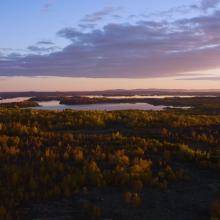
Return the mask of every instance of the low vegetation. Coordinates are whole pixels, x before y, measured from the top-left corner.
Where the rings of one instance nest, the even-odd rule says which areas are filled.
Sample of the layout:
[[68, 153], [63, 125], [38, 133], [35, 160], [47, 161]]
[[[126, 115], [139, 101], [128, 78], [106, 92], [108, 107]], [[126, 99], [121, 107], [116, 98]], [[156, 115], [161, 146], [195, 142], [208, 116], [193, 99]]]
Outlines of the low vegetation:
[[39, 105], [37, 102], [33, 101], [24, 101], [20, 102], [16, 102], [4, 103], [0, 103], [0, 107], [5, 108], [25, 108], [34, 107], [38, 107]]
[[[220, 115], [194, 114], [187, 111], [116, 111], [112, 112], [90, 111], [74, 111], [70, 110], [58, 111], [49, 111], [0, 108], [0, 219], [24, 219], [28, 214], [22, 209], [31, 203], [58, 200], [65, 198], [71, 198], [82, 193], [87, 195], [93, 189], [107, 189], [113, 187], [118, 190], [125, 207], [129, 209], [142, 209], [147, 199], [143, 194], [146, 189], [155, 189], [162, 194], [175, 184], [190, 184], [193, 177], [189, 171], [188, 167], [199, 171], [206, 170], [217, 175], [220, 170]], [[85, 219], [100, 219], [104, 214], [104, 207], [89, 201], [82, 204], [80, 209], [86, 215]], [[213, 204], [207, 204], [206, 215], [213, 219], [219, 218], [219, 203], [214, 201], [219, 198], [213, 198]]]

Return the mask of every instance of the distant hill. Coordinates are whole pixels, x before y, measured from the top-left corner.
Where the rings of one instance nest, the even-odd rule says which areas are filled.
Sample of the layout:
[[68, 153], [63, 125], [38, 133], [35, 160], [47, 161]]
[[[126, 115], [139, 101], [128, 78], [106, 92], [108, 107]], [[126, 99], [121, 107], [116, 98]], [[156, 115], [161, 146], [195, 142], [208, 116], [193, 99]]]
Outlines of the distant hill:
[[155, 89], [151, 88], [153, 89], [142, 89], [126, 90], [118, 89], [114, 90], [94, 91], [68, 91], [64, 92], [60, 91], [44, 92], [31, 91], [21, 92], [0, 92], [0, 99], [3, 98], [28, 97], [41, 96], [74, 96], [89, 95], [93, 95], [114, 96], [123, 96], [144, 95], [198, 95], [205, 96], [207, 95], [220, 96], [220, 90], [188, 90], [168, 89]]

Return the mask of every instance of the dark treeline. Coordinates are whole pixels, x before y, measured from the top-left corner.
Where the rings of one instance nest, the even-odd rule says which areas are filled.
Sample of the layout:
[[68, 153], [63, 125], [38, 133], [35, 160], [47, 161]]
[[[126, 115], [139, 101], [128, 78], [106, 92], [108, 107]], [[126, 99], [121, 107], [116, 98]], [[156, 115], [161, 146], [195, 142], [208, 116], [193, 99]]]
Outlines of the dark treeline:
[[94, 91], [75, 91], [63, 92], [59, 91], [55, 92], [36, 92], [32, 91], [24, 92], [0, 92], [0, 97], [5, 98], [26, 97], [39, 97], [52, 96], [56, 97], [73, 96], [87, 96], [92, 95], [111, 96], [129, 96], [140, 95], [144, 96], [149, 95], [149, 96], [160, 95], [166, 95], [179, 96], [183, 95], [202, 96], [220, 96], [220, 91], [218, 90], [188, 90], [158, 89], [148, 89], [128, 90], [122, 90], [118, 89], [120, 90], [114, 90]]

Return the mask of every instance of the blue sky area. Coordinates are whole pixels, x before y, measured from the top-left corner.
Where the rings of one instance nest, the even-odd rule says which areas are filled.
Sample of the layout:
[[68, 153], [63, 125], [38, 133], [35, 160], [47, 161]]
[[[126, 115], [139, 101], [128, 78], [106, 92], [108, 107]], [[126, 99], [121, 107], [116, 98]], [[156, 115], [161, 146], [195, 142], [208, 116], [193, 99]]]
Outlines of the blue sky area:
[[[201, 81], [199, 88], [204, 84], [213, 80], [220, 80], [220, 65], [219, 61], [220, 53], [220, 0], [187, 0], [183, 1], [171, 0], [167, 1], [161, 0], [91, 0], [8, 0], [0, 2], [0, 77], [38, 77], [44, 76], [51, 77], [87, 78], [108, 79], [155, 79], [172, 79], [166, 87], [175, 87], [178, 83], [174, 79], [183, 80], [190, 83], [192, 87], [196, 87], [197, 82]], [[0, 78], [0, 86], [4, 81]]]
[[[0, 39], [1, 48], [24, 49], [30, 45], [35, 43], [40, 40], [54, 40], [59, 42], [58, 45], [62, 47], [64, 42], [56, 37], [56, 32], [61, 29], [67, 27], [77, 27], [81, 22], [79, 21], [87, 15], [92, 15], [93, 13], [101, 11], [106, 8], [113, 8], [112, 16], [105, 17], [105, 21], [99, 21], [101, 24], [124, 21], [125, 22], [131, 22], [134, 20], [128, 15], [135, 15], [141, 17], [144, 15], [149, 16], [154, 13], [162, 12], [182, 5], [181, 1], [171, 0], [167, 1], [161, 0], [162, 1], [148, 0], [150, 1], [142, 0], [133, 1], [129, 0], [116, 0], [112, 1], [106, 0], [60, 0], [9, 0], [0, 2], [0, 24], [2, 28]], [[184, 1], [184, 4], [189, 5], [195, 3], [195, 1], [188, 0]], [[118, 15], [122, 17], [121, 19], [113, 17], [114, 15]]]

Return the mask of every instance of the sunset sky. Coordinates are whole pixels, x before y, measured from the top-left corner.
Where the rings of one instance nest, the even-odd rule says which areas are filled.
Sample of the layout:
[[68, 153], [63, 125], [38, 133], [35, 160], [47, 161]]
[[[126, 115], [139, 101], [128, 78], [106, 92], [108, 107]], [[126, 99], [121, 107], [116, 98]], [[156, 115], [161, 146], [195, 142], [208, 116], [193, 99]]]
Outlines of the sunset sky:
[[21, 91], [88, 90], [157, 88], [182, 89], [220, 89], [220, 0], [171, 0], [167, 1], [161, 0], [73, 0], [6, 0], [0, 2], [0, 23], [1, 27], [0, 38], [0, 91]]

